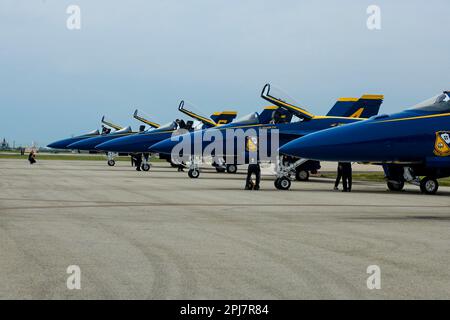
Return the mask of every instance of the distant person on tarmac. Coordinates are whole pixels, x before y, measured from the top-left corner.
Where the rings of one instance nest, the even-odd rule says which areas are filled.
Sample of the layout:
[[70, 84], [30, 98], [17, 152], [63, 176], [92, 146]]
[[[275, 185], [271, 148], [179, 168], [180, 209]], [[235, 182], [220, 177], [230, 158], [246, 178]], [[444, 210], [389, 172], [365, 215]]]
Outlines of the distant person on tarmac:
[[342, 162], [338, 162], [337, 173], [336, 182], [335, 180], [334, 190], [339, 190], [339, 186], [342, 176], [342, 172], [343, 168], [342, 167], [343, 163]]
[[134, 162], [136, 166], [136, 170], [139, 171], [141, 171], [142, 157], [143, 156], [139, 153], [137, 153], [134, 155], [135, 159], [134, 157]]
[[32, 149], [28, 157], [28, 161], [29, 161], [31, 165], [35, 163], [36, 163], [35, 157], [36, 157], [34, 149], [33, 151]]
[[342, 168], [342, 172], [343, 188], [343, 192], [351, 192], [352, 186], [352, 164], [349, 162], [344, 162]]

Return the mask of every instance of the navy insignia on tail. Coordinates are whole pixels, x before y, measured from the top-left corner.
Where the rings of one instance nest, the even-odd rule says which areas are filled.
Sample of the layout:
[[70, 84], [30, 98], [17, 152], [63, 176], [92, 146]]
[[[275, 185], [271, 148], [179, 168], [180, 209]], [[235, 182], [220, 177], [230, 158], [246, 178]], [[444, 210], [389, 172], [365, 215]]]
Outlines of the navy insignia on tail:
[[449, 156], [450, 154], [450, 131], [438, 131], [440, 132], [436, 132], [436, 137], [434, 149], [434, 154], [438, 156]]

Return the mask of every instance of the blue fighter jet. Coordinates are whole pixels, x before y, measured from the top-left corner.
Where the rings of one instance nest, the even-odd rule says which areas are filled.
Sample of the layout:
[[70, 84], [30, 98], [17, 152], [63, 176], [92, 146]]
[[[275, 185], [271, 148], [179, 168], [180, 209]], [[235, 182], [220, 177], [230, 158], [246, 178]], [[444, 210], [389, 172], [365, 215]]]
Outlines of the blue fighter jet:
[[[326, 116], [316, 116], [302, 108], [296, 106], [297, 104], [280, 92], [266, 84], [262, 90], [261, 97], [276, 106], [269, 107], [270, 115], [267, 119], [267, 107], [262, 114], [254, 113], [240, 119], [230, 124], [208, 130], [218, 130], [222, 133], [214, 139], [214, 143], [222, 144], [221, 150], [224, 154], [217, 154], [217, 149], [212, 157], [224, 156], [226, 163], [238, 165], [238, 158], [245, 159], [244, 163], [249, 163], [248, 154], [239, 157], [238, 152], [243, 149], [233, 143], [234, 150], [227, 150], [227, 130], [243, 130], [246, 135], [250, 130], [255, 133], [257, 142], [262, 132], [270, 134], [271, 130], [278, 130], [279, 146], [300, 137], [321, 130], [345, 124], [364, 120], [367, 117], [377, 114], [383, 99], [383, 95], [363, 95], [360, 99], [350, 98], [340, 98]], [[177, 154], [173, 157], [181, 156], [185, 158], [189, 157], [190, 167], [188, 174], [190, 178], [197, 178], [199, 174], [199, 161], [194, 160], [200, 156], [211, 156], [203, 154], [211, 142], [203, 138], [208, 131], [204, 130], [184, 135], [177, 138], [167, 139], [150, 147], [150, 152], [171, 154], [175, 146], [184, 138], [189, 139], [191, 146], [191, 155]], [[316, 161], [307, 161], [290, 157], [277, 158], [277, 178], [274, 183], [277, 188], [285, 190], [290, 188], [292, 175], [298, 180], [307, 180], [310, 172], [316, 172], [320, 167], [320, 163]], [[271, 150], [270, 146], [265, 146], [265, 150]], [[202, 146], [195, 146], [199, 141]], [[294, 116], [298, 121], [292, 121]], [[265, 141], [270, 145], [271, 141]], [[200, 154], [194, 152], [199, 150]]]
[[[178, 132], [193, 131], [195, 130], [194, 121], [186, 121], [178, 119], [167, 124], [163, 125], [158, 128], [123, 137], [102, 143], [96, 146], [96, 150], [106, 150], [114, 152], [133, 152], [144, 153], [149, 152], [149, 147], [154, 144], [170, 137]], [[179, 111], [201, 122], [201, 126], [200, 129], [205, 128], [217, 127], [219, 124], [231, 122], [236, 117], [237, 113], [233, 111], [229, 111], [217, 112], [211, 115], [211, 119], [201, 116], [190, 110], [193, 106], [184, 101], [181, 101], [178, 108]], [[182, 163], [174, 163], [169, 155], [160, 155], [160, 158], [167, 160], [173, 167], [177, 167]], [[186, 106], [190, 106], [189, 110]]]
[[450, 176], [450, 90], [444, 92], [402, 112], [390, 115], [381, 115], [373, 117], [368, 120], [345, 126], [321, 131], [295, 140], [281, 147], [280, 153], [302, 158], [319, 160], [357, 162], [377, 164], [382, 165], [384, 170], [388, 188], [393, 191], [399, 191], [403, 189], [405, 181], [419, 186], [422, 193], [433, 194], [437, 192], [439, 185], [437, 179]]
[[62, 149], [62, 150], [71, 148], [67, 148], [70, 144], [83, 140], [94, 137], [99, 136], [100, 134], [99, 130], [95, 130], [88, 133], [73, 137], [60, 140], [54, 142], [48, 145], [47, 147], [55, 149]]
[[100, 130], [95, 130], [88, 133], [73, 137], [60, 140], [52, 143], [47, 146], [47, 147], [55, 149], [69, 150], [73, 150], [67, 146], [77, 142], [91, 138], [100, 136], [101, 133], [103, 134], [106, 132], [110, 132], [111, 130], [110, 128], [118, 129], [122, 129], [121, 128], [111, 123], [107, 122], [105, 124], [104, 118], [104, 116], [101, 121], [102, 121], [102, 123], [107, 125], [108, 127], [102, 125], [102, 132], [98, 131]]
[[[81, 140], [73, 143], [67, 146], [68, 149], [90, 151], [96, 151], [95, 146], [104, 142], [119, 138], [120, 137], [131, 135], [137, 133], [132, 131], [131, 127], [122, 127], [108, 121], [103, 117], [101, 122], [115, 129], [115, 131], [110, 132], [110, 130], [102, 132], [102, 134], [86, 139]], [[110, 152], [107, 153], [108, 158], [107, 162], [109, 166], [114, 166], [115, 162], [114, 158], [117, 154]], [[156, 124], [152, 123], [153, 126], [159, 126]], [[142, 130], [146, 129], [141, 127], [141, 131]], [[143, 170], [147, 169], [145, 166]]]

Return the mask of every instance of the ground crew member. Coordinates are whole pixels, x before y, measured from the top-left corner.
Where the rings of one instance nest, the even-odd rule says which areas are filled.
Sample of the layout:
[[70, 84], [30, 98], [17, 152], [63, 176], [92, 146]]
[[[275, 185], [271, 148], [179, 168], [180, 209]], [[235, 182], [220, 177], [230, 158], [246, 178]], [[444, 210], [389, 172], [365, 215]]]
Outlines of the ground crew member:
[[142, 157], [142, 155], [140, 154], [135, 154], [134, 163], [135, 161], [136, 169], [137, 171], [141, 171]]
[[352, 166], [350, 162], [344, 162], [342, 168], [342, 172], [343, 188], [343, 192], [351, 192], [352, 186]]
[[31, 150], [31, 151], [28, 157], [28, 161], [29, 161], [31, 165], [35, 163], [36, 163], [35, 157], [35, 153], [34, 150]]
[[334, 190], [339, 190], [339, 187], [338, 189], [342, 176], [342, 169], [343, 171], [342, 164], [343, 164], [342, 162], [338, 162], [337, 173], [336, 182], [335, 180]]

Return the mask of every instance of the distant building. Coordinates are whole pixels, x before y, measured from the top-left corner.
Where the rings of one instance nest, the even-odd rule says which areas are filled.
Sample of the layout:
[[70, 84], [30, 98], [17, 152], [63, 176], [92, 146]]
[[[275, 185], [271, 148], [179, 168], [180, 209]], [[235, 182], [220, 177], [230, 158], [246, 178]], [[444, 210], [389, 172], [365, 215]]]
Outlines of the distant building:
[[4, 137], [0, 145], [0, 150], [5, 150], [9, 149], [9, 143], [7, 142], [5, 138]]

